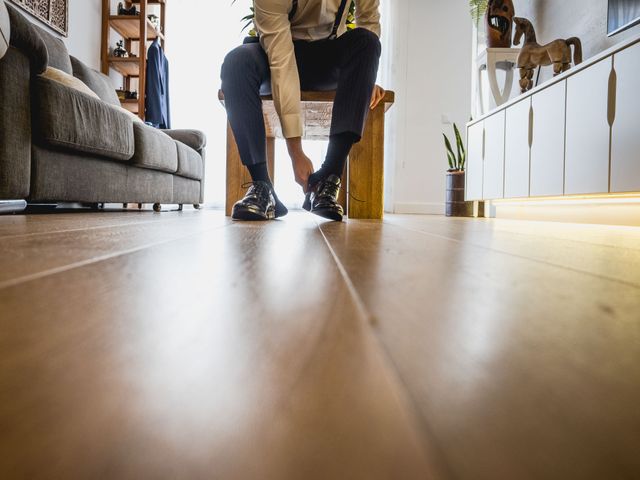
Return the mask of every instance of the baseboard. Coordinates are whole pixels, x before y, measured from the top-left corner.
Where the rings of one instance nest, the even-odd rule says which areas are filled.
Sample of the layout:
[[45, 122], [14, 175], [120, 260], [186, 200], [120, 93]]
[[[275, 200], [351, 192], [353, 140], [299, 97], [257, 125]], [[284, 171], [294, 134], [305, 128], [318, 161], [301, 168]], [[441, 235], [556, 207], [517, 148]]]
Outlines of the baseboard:
[[444, 203], [396, 203], [392, 213], [401, 214], [409, 214], [432, 215], [445, 215], [445, 207]]
[[580, 223], [625, 226], [640, 226], [640, 196], [636, 195], [626, 196], [615, 196], [611, 195], [590, 198], [570, 197], [561, 198], [533, 199], [521, 201], [502, 201], [492, 202], [495, 209], [495, 217], [504, 219], [531, 220], [571, 223]]

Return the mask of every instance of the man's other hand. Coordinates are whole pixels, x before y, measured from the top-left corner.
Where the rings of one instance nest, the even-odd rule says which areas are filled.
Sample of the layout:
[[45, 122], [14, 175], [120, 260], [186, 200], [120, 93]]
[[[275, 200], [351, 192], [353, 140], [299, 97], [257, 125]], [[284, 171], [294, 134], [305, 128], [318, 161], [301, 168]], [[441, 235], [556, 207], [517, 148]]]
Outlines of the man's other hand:
[[386, 93], [386, 92], [381, 86], [377, 85], [375, 85], [370, 105], [370, 109], [373, 110], [378, 106], [383, 99]]
[[314, 171], [312, 162], [307, 155], [303, 151], [301, 138], [291, 138], [287, 139], [287, 146], [290, 158], [291, 157], [295, 180], [302, 188], [306, 194], [308, 187], [308, 181], [309, 177]]

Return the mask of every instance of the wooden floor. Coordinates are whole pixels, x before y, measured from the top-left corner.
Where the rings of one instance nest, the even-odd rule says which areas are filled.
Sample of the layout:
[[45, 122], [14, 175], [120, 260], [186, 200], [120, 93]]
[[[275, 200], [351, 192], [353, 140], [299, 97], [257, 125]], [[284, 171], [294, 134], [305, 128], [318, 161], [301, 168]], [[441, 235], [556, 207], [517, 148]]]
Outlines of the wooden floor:
[[301, 212], [269, 224], [234, 224], [217, 211], [173, 213], [73, 213], [0, 217], [0, 478], [131, 479], [444, 479], [449, 480], [640, 479], [640, 229], [618, 227], [401, 216], [388, 216], [384, 222], [323, 223]]

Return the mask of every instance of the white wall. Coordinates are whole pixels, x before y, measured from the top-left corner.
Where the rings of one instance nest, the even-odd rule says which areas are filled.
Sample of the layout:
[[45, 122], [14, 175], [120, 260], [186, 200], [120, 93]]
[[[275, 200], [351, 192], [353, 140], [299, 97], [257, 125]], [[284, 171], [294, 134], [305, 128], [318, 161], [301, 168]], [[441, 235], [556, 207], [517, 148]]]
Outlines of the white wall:
[[390, 56], [383, 78], [387, 87], [396, 90], [397, 102], [389, 116], [386, 176], [386, 210], [398, 213], [415, 213], [440, 214], [444, 212], [446, 157], [443, 146], [442, 131], [451, 132], [451, 126], [443, 124], [443, 120], [456, 122], [464, 133], [464, 126], [469, 119], [471, 107], [471, 58], [472, 26], [466, 1], [410, 0], [395, 0], [386, 6], [386, 12], [392, 25], [385, 40], [386, 54]]
[[102, 2], [99, 0], [70, 0], [69, 21], [69, 36], [65, 40], [69, 53], [88, 65], [95, 69], [100, 70], [101, 34]]

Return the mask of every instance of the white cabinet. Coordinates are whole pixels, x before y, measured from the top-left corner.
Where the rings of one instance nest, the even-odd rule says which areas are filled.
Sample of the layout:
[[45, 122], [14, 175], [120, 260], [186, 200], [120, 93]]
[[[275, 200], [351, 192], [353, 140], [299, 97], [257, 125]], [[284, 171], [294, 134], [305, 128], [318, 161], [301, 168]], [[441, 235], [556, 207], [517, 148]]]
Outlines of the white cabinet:
[[487, 200], [491, 200], [504, 198], [504, 172], [505, 138], [505, 111], [503, 110], [495, 114], [485, 120], [485, 140], [484, 163], [483, 186], [483, 199]]
[[615, 112], [615, 120], [613, 125], [611, 153], [611, 192], [640, 192], [640, 47], [640, 43], [616, 54], [614, 58], [614, 67], [617, 77]]
[[612, 71], [612, 58], [610, 57], [570, 77], [567, 81], [565, 184], [565, 194], [605, 193], [609, 191], [609, 162], [610, 128], [608, 120], [609, 79]]
[[537, 93], [532, 98], [532, 132], [530, 178], [530, 196], [555, 196], [564, 194], [564, 158], [565, 124], [565, 103], [566, 83], [563, 81]]
[[469, 127], [467, 133], [467, 154], [466, 177], [466, 201], [478, 200], [482, 200], [483, 174], [484, 142], [484, 125], [482, 121]]
[[530, 150], [530, 118], [532, 114], [531, 105], [531, 99], [528, 98], [506, 109], [505, 164], [504, 198], [510, 198], [529, 197]]

